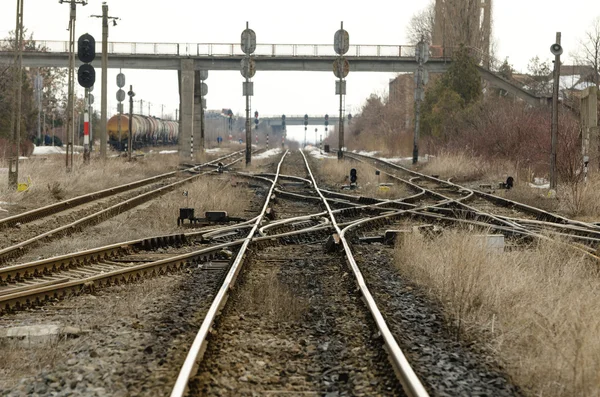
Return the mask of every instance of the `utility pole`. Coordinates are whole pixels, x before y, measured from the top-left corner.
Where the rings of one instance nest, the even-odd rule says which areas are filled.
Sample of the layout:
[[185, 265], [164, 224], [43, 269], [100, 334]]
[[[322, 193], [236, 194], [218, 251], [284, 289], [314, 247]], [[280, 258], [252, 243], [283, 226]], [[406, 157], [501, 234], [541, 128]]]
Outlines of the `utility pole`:
[[559, 89], [560, 67], [560, 56], [563, 52], [561, 44], [561, 32], [556, 32], [556, 42], [550, 48], [552, 54], [555, 55], [554, 66], [554, 80], [553, 89], [552, 112], [551, 143], [551, 157], [550, 161], [551, 165], [550, 174], [550, 189], [556, 190], [557, 186], [557, 172], [556, 168], [557, 156], [557, 145], [558, 123], [558, 99]]
[[38, 70], [37, 74], [34, 78], [34, 87], [35, 99], [37, 107], [38, 112], [37, 129], [37, 136], [38, 142], [41, 141], [42, 124], [41, 119], [42, 108], [43, 86], [43, 79]]
[[72, 169], [73, 163], [73, 147], [75, 130], [74, 125], [74, 104], [75, 100], [74, 95], [74, 69], [75, 47], [75, 32], [76, 10], [76, 5], [80, 4], [83, 6], [87, 5], [87, 0], [59, 0], [59, 4], [68, 3], [70, 7], [69, 32], [69, 58], [68, 81], [67, 121], [67, 132], [66, 163], [66, 168], [69, 173]]
[[133, 137], [132, 133], [133, 105], [133, 96], [134, 98], [135, 94], [133, 91], [132, 85], [130, 85], [130, 89], [128, 93], [128, 94], [130, 98], [129, 105], [130, 103], [129, 114], [129, 121], [128, 150], [128, 156], [130, 162], [132, 159], [132, 155]]
[[106, 159], [107, 153], [107, 75], [108, 53], [108, 20], [113, 19], [113, 26], [117, 26], [116, 21], [120, 18], [114, 17], [108, 17], [108, 5], [103, 1], [102, 10], [102, 15], [93, 15], [90, 17], [102, 18], [102, 61], [101, 66], [102, 70], [101, 91], [101, 108], [100, 131], [100, 153], [102, 159]]
[[416, 59], [418, 63], [418, 67], [415, 76], [416, 89], [415, 90], [415, 125], [413, 145], [413, 154], [412, 163], [415, 164], [418, 162], [419, 150], [420, 128], [420, 111], [421, 103], [424, 99], [424, 87], [428, 81], [428, 72], [424, 69], [424, 65], [427, 61], [429, 56], [429, 46], [424, 41], [423, 36], [417, 46]]
[[93, 116], [94, 114], [92, 104], [93, 106], [94, 101], [94, 97], [92, 93], [94, 87], [93, 86], [89, 88], [88, 93], [87, 100], [88, 98], [88, 112], [90, 120], [89, 121], [89, 149], [90, 153], [92, 152], [93, 148], [93, 142], [94, 138], [93, 133]]
[[14, 82], [15, 95], [13, 101], [13, 110], [11, 120], [13, 136], [11, 147], [11, 154], [9, 162], [9, 170], [8, 185], [9, 189], [17, 190], [18, 184], [18, 170], [20, 147], [20, 136], [21, 114], [22, 102], [21, 104], [22, 88], [22, 67], [23, 33], [23, 12], [24, 0], [17, 0], [16, 20], [15, 41], [16, 52]]

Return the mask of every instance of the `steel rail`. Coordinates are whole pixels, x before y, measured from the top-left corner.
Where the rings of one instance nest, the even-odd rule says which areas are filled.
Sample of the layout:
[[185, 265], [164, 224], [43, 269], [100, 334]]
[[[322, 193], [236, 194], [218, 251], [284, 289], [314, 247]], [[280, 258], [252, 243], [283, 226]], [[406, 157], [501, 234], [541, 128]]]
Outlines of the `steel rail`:
[[66, 279], [64, 282], [52, 285], [43, 284], [40, 288], [35, 288], [28, 290], [21, 290], [17, 292], [0, 295], [0, 308], [8, 312], [13, 307], [19, 307], [23, 301], [29, 304], [52, 298], [80, 292], [82, 288], [89, 286], [100, 287], [103, 283], [118, 282], [129, 277], [134, 275], [141, 276], [160, 267], [175, 268], [180, 268], [191, 261], [203, 257], [207, 257], [211, 260], [211, 254], [226, 248], [242, 244], [241, 239], [233, 242], [224, 243], [209, 247], [189, 253], [177, 255], [173, 257], [98, 274], [93, 276], [74, 280]]
[[[521, 203], [473, 189], [469, 189], [475, 194], [473, 196], [466, 200], [467, 201], [477, 196], [497, 204], [502, 203], [501, 205], [505, 207], [514, 207], [522, 211], [549, 219], [553, 219], [556, 224], [568, 224], [588, 228], [594, 230], [600, 230], [600, 226], [567, 218], [560, 215]], [[449, 181], [445, 181], [414, 171], [402, 166], [380, 159], [370, 156], [354, 153], [349, 154], [350, 157], [363, 157], [373, 161], [382, 163], [388, 166], [405, 172], [410, 174], [419, 176], [433, 181], [445, 183], [461, 189], [467, 189], [462, 186]], [[462, 203], [464, 205], [468, 204]]]
[[31, 262], [13, 265], [0, 268], [0, 282], [4, 282], [24, 277], [26, 278], [32, 275], [46, 273], [55, 269], [61, 269], [69, 266], [83, 263], [108, 257], [120, 251], [125, 251], [131, 249], [136, 250], [142, 250], [170, 244], [180, 244], [185, 242], [190, 239], [198, 238], [202, 241], [206, 241], [213, 236], [227, 231], [252, 227], [249, 224], [255, 221], [257, 217], [250, 220], [232, 225], [187, 233], [173, 234], [141, 238], [89, 249], [82, 251], [43, 259]]
[[288, 152], [287, 150], [283, 155], [277, 167], [276, 175], [273, 181], [261, 212], [253, 227], [240, 248], [237, 255], [226, 276], [224, 281], [211, 305], [193, 342], [189, 352], [183, 364], [171, 393], [171, 397], [182, 397], [186, 392], [189, 380], [197, 367], [197, 361], [202, 355], [206, 347], [208, 334], [212, 327], [215, 319], [227, 300], [229, 291], [233, 286], [238, 274], [242, 267], [242, 260], [247, 248], [258, 228], [268, 207], [272, 193], [277, 181], [281, 166]]
[[[114, 214], [118, 214], [125, 210], [131, 209], [140, 204], [197, 178], [203, 175], [215, 171], [207, 171], [175, 182], [126, 200], [78, 220], [43, 233], [14, 245], [0, 249], [0, 263], [6, 261], [24, 251], [25, 248], [35, 243], [51, 237], [55, 235], [59, 235], [68, 231], [100, 219], [104, 216], [110, 217]], [[238, 159], [229, 165], [241, 160]]]
[[[397, 168], [410, 174], [417, 175], [408, 181], [407, 181], [397, 176], [384, 171], [383, 173], [396, 180], [398, 180], [410, 186], [421, 189], [426, 193], [442, 199], [442, 201], [434, 205], [425, 207], [426, 208], [436, 207], [440, 208], [451, 205], [456, 205], [478, 214], [484, 215], [500, 224], [503, 224], [515, 228], [525, 230], [522, 226], [517, 223], [512, 222], [496, 215], [481, 211], [467, 205], [463, 201], [467, 200], [474, 195], [474, 191], [455, 184], [401, 167], [383, 160], [368, 156], [353, 153], [346, 156], [362, 162], [362, 160], [356, 158], [355, 156], [368, 158], [382, 163], [393, 168]], [[415, 184], [411, 181], [417, 178], [421, 178], [426, 179], [438, 184], [445, 184], [459, 191], [466, 191], [470, 192], [469, 195], [465, 196], [459, 200], [448, 197], [434, 191]]]
[[[188, 168], [183, 170], [178, 170], [143, 179], [98, 191], [78, 196], [12, 216], [0, 219], [0, 230], [14, 225], [18, 223], [23, 223], [42, 218], [51, 214], [55, 214], [91, 201], [107, 197], [143, 186], [147, 185], [154, 182], [172, 177], [182, 172], [190, 170]], [[191, 167], [191, 169], [196, 169], [225, 159], [244, 151], [238, 151], [198, 166]]]
[[[347, 259], [366, 304], [383, 338], [391, 361], [397, 373], [406, 393], [411, 397], [425, 397], [429, 395], [409, 363], [392, 334], [376, 304], [355, 261], [350, 248], [337, 223], [330, 207], [326, 199], [321, 192], [317, 189], [318, 194], [320, 195], [326, 207], [334, 227], [339, 236], [346, 254]], [[316, 188], [317, 184], [308, 164], [306, 157], [302, 151], [300, 151], [304, 159], [308, 171], [313, 184]]]
[[[0, 313], [3, 311], [7, 312], [15, 307], [19, 307], [24, 302], [28, 305], [52, 298], [57, 298], [71, 294], [81, 293], [85, 287], [101, 287], [104, 283], [109, 286], [111, 281], [120, 282], [133, 275], [145, 275], [157, 268], [165, 267], [179, 269], [189, 262], [199, 258], [206, 259], [212, 259], [211, 254], [227, 248], [243, 245], [248, 241], [247, 237], [242, 239], [215, 245], [188, 253], [175, 255], [169, 258], [149, 262], [74, 280], [63, 278], [15, 288], [14, 292], [10, 290], [0, 291]], [[257, 242], [270, 241], [317, 231], [320, 229], [325, 230], [329, 227], [318, 225], [317, 229], [313, 227], [266, 237], [252, 237], [251, 242]], [[56, 261], [55, 265], [60, 266], [63, 260], [69, 260], [70, 254], [59, 257], [51, 258], [45, 261]], [[117, 250], [124, 247], [127, 243], [121, 243], [110, 246]], [[109, 247], [101, 247], [104, 253], [108, 252]], [[89, 250], [88, 254], [96, 254], [95, 250]], [[135, 240], [134, 244], [142, 241]]]

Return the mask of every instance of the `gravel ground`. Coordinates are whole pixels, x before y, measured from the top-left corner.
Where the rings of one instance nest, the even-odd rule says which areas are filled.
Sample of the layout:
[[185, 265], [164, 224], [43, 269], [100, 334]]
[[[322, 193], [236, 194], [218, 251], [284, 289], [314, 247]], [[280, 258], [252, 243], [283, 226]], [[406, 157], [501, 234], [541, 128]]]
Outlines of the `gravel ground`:
[[300, 246], [272, 247], [261, 250], [246, 263], [239, 282], [218, 322], [216, 330], [210, 337], [208, 347], [196, 377], [189, 385], [194, 395], [241, 395], [245, 396], [280, 395], [368, 396], [379, 395], [401, 395], [400, 386], [388, 361], [369, 314], [363, 304], [341, 256], [323, 253], [322, 244]]
[[372, 293], [389, 326], [413, 368], [432, 396], [512, 396], [521, 395], [519, 390], [502, 371], [492, 355], [483, 351], [473, 344], [458, 342], [455, 331], [444, 322], [444, 315], [435, 302], [431, 302], [419, 289], [400, 276], [394, 267], [393, 250], [380, 244], [354, 245], [353, 250], [357, 261]]
[[0, 327], [36, 324], [56, 324], [74, 327], [80, 330], [80, 337], [73, 339], [40, 342], [28, 346], [15, 342], [0, 342], [6, 359], [0, 365], [0, 395], [13, 396], [31, 395], [48, 396], [147, 396], [168, 395], [191, 343], [222, 279], [225, 270], [209, 271], [193, 268], [181, 273], [162, 277], [137, 284], [114, 287], [100, 291], [98, 295], [80, 296], [32, 311], [0, 318]]

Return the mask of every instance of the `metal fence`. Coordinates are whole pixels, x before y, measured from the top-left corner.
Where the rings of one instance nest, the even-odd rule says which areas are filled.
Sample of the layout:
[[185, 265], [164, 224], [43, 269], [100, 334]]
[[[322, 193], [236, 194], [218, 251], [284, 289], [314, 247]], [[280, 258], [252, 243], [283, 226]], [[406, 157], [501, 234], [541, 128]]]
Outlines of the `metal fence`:
[[[108, 53], [112, 55], [197, 56], [244, 56], [239, 44], [223, 43], [144, 43], [122, 42], [108, 42]], [[257, 44], [254, 55], [259, 56], [284, 57], [326, 57], [337, 56], [333, 45], [319, 44]], [[415, 46], [409, 45], [351, 45], [345, 56], [354, 57], [415, 57]], [[68, 53], [68, 41], [25, 41], [25, 51], [29, 52], [33, 51], [55, 53]], [[0, 43], [0, 52], [10, 52], [13, 43], [3, 39]], [[438, 51], [434, 49], [431, 53], [431, 57], [442, 58], [443, 51]], [[96, 51], [100, 52], [102, 42], [96, 42]]]

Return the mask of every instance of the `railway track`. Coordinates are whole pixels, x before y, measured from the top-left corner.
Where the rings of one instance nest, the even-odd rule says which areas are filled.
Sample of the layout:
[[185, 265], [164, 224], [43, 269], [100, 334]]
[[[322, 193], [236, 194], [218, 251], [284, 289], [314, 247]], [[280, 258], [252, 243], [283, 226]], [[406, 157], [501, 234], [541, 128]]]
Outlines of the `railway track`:
[[[193, 175], [171, 182], [166, 181], [175, 177], [179, 172], [166, 173], [152, 178], [81, 196], [4, 219], [0, 223], [0, 233], [6, 235], [4, 241], [11, 245], [0, 246], [0, 265], [23, 255], [28, 249], [37, 244], [62, 236], [70, 234], [85, 227], [98, 223], [144, 203], [196, 179], [208, 171], [202, 173], [199, 171], [202, 167], [211, 166], [218, 162], [230, 160], [229, 166], [240, 161], [242, 153], [236, 152], [201, 165], [186, 170]], [[14, 233], [16, 227], [19, 233]]]
[[[421, 187], [424, 191], [424, 195], [437, 196], [438, 200], [435, 205], [428, 204], [423, 207], [429, 212], [435, 212], [444, 216], [475, 220], [489, 223], [493, 225], [505, 226], [524, 232], [526, 231], [541, 237], [546, 235], [572, 241], [583, 249], [593, 254], [600, 246], [600, 229], [597, 225], [573, 220], [533, 207], [497, 196], [471, 189], [446, 181], [419, 173], [389, 162], [372, 157], [347, 152], [347, 157], [354, 160], [363, 162], [385, 171], [391, 178], [414, 187]], [[456, 192], [455, 198], [441, 192]], [[428, 188], [442, 186], [432, 190]], [[424, 180], [428, 183], [418, 183]]]
[[[427, 380], [426, 389], [458, 396], [479, 385], [475, 382], [439, 382], [446, 374], [435, 367], [440, 355], [448, 354], [437, 342], [434, 355], [429, 348], [416, 347], [404, 338], [406, 317], [421, 320], [404, 296], [405, 308], [388, 301], [390, 296], [399, 292], [390, 287], [399, 283], [388, 268], [384, 282], [377, 277], [384, 253], [372, 255], [373, 241], [364, 240], [365, 233], [377, 234], [392, 228], [464, 223], [471, 226], [486, 228], [486, 223], [465, 219], [459, 220], [420, 210], [415, 205], [402, 201], [413, 195], [384, 200], [319, 189], [305, 159], [286, 164], [285, 155], [277, 173], [272, 175], [246, 175], [258, 187], [256, 198], [264, 198], [259, 215], [248, 222], [178, 235], [142, 239], [7, 268], [0, 270], [0, 309], [9, 312], [74, 294], [197, 266], [222, 274], [223, 284], [215, 290], [212, 303], [206, 314], [173, 388], [172, 395], [217, 393], [232, 390], [241, 393], [322, 395], [328, 393], [363, 395], [397, 395], [426, 396], [427, 392], [405, 357], [406, 351], [420, 378]], [[498, 378], [490, 369], [480, 368], [483, 381]], [[448, 375], [451, 380], [470, 371], [463, 366]], [[510, 227], [496, 226], [500, 231], [510, 235]], [[518, 239], [530, 236], [512, 230]], [[280, 174], [283, 163], [288, 175]], [[389, 250], [388, 246], [378, 245], [381, 250]], [[510, 390], [503, 382], [499, 388]], [[306, 166], [306, 174], [302, 174], [301, 166]]]
[[[262, 220], [268, 213], [289, 216], [290, 223], [305, 222], [306, 229], [315, 234], [318, 225], [298, 218], [306, 217], [326, 218], [319, 227], [340, 231], [330, 205], [318, 189], [304, 158], [303, 162], [313, 185], [304, 182], [286, 187], [295, 199], [303, 199], [305, 203], [293, 205], [293, 210], [287, 210], [289, 198], [273, 193], [281, 172], [297, 178], [298, 159], [287, 166], [284, 156], [273, 179], [273, 184], [260, 216], [241, 247], [196, 337], [173, 389], [172, 396], [183, 396], [189, 388], [191, 395], [209, 393], [216, 388], [240, 387], [240, 392], [271, 393], [315, 393], [321, 395], [328, 392], [396, 395], [402, 391], [393, 371], [398, 370], [404, 388], [411, 395], [427, 395], [388, 329], [353, 260], [351, 251], [343, 239], [337, 242], [332, 235], [327, 252], [323, 252], [322, 237], [317, 234], [316, 240], [305, 240], [302, 245], [282, 245], [280, 235], [267, 235], [253, 240], [257, 249], [248, 248]], [[260, 292], [281, 285], [281, 296], [272, 296], [274, 319], [267, 314], [252, 316], [245, 310], [262, 306]], [[310, 302], [317, 307], [307, 311], [277, 305], [287, 297], [290, 302]], [[281, 327], [277, 326], [277, 315], [302, 316], [303, 322], [288, 321]], [[269, 357], [269, 366], [259, 375], [245, 367], [254, 361], [260, 366]], [[239, 359], [240, 368], [223, 369], [226, 361], [233, 358]], [[378, 333], [387, 350], [370, 337]], [[275, 381], [267, 375], [276, 373], [287, 375]], [[240, 283], [228, 298], [241, 272]], [[384, 356], [388, 356], [394, 365], [385, 365]], [[280, 346], [277, 358], [272, 357], [276, 346]], [[316, 194], [322, 200], [318, 203], [312, 200]], [[248, 350], [246, 340], [255, 341]], [[217, 326], [214, 321], [222, 309]], [[322, 207], [327, 216], [321, 217]], [[247, 389], [243, 383], [254, 385]], [[269, 336], [276, 341], [269, 342]]]

